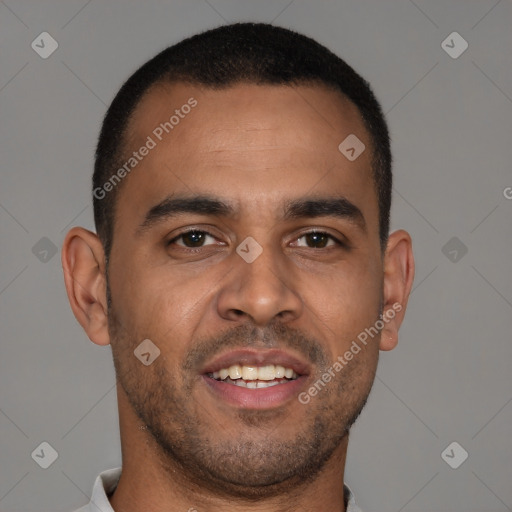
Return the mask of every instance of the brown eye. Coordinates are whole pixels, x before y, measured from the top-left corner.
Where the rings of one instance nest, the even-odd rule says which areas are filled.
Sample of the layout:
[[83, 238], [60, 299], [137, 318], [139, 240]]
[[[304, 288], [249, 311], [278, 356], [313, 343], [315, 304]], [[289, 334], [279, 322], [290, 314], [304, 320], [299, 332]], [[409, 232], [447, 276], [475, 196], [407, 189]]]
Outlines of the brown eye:
[[[189, 248], [193, 248], [202, 247], [209, 236], [210, 239], [215, 240], [213, 236], [208, 233], [204, 231], [196, 230], [190, 230], [179, 235], [173, 239], [169, 241], [169, 245], [175, 242], [177, 245]], [[180, 239], [182, 243], [177, 243]]]
[[304, 236], [306, 237], [307, 243], [313, 245], [314, 247], [318, 247], [322, 248], [326, 246], [328, 242], [330, 237], [327, 235], [323, 233], [310, 233]]
[[[342, 245], [339, 241], [332, 236], [327, 233], [323, 232], [314, 231], [304, 234], [297, 239], [297, 245], [301, 247], [307, 247], [319, 249], [334, 245]], [[305, 244], [299, 241], [304, 239]]]

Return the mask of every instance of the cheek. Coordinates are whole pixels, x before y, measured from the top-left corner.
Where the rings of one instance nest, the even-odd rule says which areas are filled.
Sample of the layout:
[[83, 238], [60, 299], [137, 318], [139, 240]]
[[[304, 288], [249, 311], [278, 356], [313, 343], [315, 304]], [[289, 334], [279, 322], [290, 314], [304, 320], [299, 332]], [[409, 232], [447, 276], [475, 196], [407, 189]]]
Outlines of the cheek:
[[309, 306], [306, 310], [310, 316], [311, 325], [319, 332], [321, 337], [327, 340], [332, 361], [352, 350], [348, 356], [353, 361], [351, 365], [366, 369], [369, 373], [363, 379], [371, 380], [378, 355], [378, 342], [380, 334], [372, 330], [370, 335], [366, 330], [373, 326], [378, 319], [381, 296], [382, 284], [377, 265], [351, 265], [347, 263], [346, 267], [330, 275], [328, 279], [312, 280], [307, 290], [305, 299]]
[[173, 352], [180, 352], [180, 347], [186, 345], [197, 322], [196, 319], [201, 316], [211, 297], [212, 285], [212, 272], [206, 275], [190, 274], [175, 266], [168, 265], [150, 266], [146, 258], [139, 261], [126, 261], [122, 266], [118, 263], [110, 279], [112, 299], [118, 320], [133, 337], [149, 338], [159, 346], [166, 346]]
[[367, 327], [368, 322], [374, 323], [378, 316], [382, 292], [382, 277], [376, 265], [366, 265], [352, 264], [348, 264], [321, 278], [315, 275], [305, 287], [305, 299], [313, 312], [323, 321], [330, 326], [338, 326], [334, 332], [339, 332], [339, 328]]

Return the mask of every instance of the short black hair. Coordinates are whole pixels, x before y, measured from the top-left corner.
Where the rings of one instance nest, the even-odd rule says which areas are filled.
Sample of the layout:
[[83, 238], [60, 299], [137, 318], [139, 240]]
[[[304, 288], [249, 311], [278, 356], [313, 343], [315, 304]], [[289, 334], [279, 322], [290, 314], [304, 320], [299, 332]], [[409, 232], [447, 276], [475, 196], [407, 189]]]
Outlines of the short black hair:
[[93, 180], [93, 203], [96, 229], [108, 259], [113, 241], [116, 198], [120, 187], [115, 187], [102, 197], [96, 193], [113, 175], [122, 163], [127, 128], [131, 117], [144, 94], [155, 84], [182, 82], [220, 89], [243, 83], [266, 85], [322, 85], [339, 92], [357, 106], [372, 142], [372, 172], [378, 198], [379, 214], [379, 236], [383, 251], [388, 239], [392, 181], [390, 141], [387, 125], [380, 106], [368, 83], [345, 62], [325, 47], [311, 38], [288, 29], [263, 23], [236, 23], [218, 27], [190, 37], [162, 51], [135, 71], [121, 87], [108, 109], [103, 122], [96, 150]]

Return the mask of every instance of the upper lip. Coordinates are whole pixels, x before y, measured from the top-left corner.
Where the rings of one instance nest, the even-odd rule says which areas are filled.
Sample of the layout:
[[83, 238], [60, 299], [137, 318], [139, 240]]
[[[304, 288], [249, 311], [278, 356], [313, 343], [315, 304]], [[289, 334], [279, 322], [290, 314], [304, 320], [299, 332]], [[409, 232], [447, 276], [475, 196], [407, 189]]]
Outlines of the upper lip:
[[228, 368], [233, 365], [257, 366], [278, 365], [294, 370], [299, 375], [309, 374], [310, 364], [296, 356], [283, 350], [277, 349], [262, 350], [250, 349], [237, 349], [217, 356], [207, 363], [203, 368], [201, 373], [205, 374], [214, 372], [224, 368]]

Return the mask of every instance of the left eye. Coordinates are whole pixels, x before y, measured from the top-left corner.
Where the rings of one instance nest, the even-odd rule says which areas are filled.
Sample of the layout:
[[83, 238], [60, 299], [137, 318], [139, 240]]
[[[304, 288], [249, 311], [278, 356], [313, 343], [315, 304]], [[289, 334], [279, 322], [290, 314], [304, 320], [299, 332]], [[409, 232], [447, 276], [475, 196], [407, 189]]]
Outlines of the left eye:
[[[336, 245], [340, 245], [340, 242], [332, 236], [324, 232], [320, 232], [314, 231], [302, 235], [296, 239], [297, 245], [303, 247], [324, 248], [328, 246]], [[305, 244], [299, 242], [304, 239]]]

